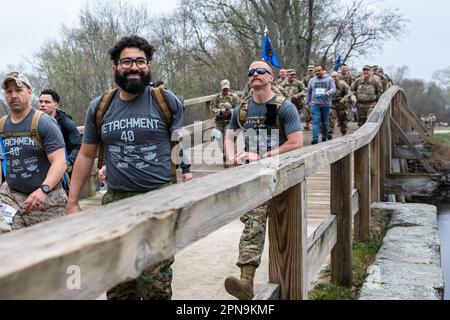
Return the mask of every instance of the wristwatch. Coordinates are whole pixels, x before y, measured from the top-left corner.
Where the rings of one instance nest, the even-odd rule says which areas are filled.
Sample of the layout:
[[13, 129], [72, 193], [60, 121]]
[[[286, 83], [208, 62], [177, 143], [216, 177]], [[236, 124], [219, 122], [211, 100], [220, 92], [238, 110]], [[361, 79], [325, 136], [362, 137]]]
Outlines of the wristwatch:
[[41, 190], [46, 194], [49, 194], [51, 190], [49, 186], [44, 184], [40, 186]]

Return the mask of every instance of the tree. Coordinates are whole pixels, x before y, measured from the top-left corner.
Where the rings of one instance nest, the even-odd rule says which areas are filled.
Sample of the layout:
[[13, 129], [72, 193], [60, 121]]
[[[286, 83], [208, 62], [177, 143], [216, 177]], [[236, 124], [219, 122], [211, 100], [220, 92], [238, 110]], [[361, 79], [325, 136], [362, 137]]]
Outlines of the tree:
[[149, 13], [142, 5], [136, 7], [130, 6], [126, 1], [106, 2], [95, 1], [86, 5], [80, 14], [80, 23], [78, 27], [72, 28], [63, 25], [60, 41], [54, 40], [44, 44], [34, 57], [33, 65], [35, 72], [43, 78], [47, 86], [60, 93], [63, 109], [73, 116], [75, 121], [79, 124], [84, 123], [85, 112], [80, 112], [80, 108], [86, 110], [90, 101], [112, 87], [114, 83], [111, 68], [111, 63], [108, 52], [117, 40], [126, 35], [135, 34], [147, 37], [151, 19]]
[[251, 0], [247, 1], [239, 0], [205, 0], [199, 3], [193, 0], [183, 0], [182, 3], [190, 6], [202, 16], [214, 34], [213, 41], [224, 35], [237, 44], [244, 59], [243, 63], [247, 63], [260, 56], [263, 31], [268, 26], [272, 42], [277, 52], [285, 66], [295, 68], [301, 73], [305, 71], [307, 65], [311, 63], [321, 63], [328, 67], [333, 66], [336, 56], [340, 53], [343, 57], [344, 62], [352, 58], [364, 55], [375, 49], [379, 49], [386, 40], [399, 37], [404, 33], [406, 21], [396, 9], [372, 10], [365, 0], [355, 0], [347, 5], [343, 1], [321, 0]]

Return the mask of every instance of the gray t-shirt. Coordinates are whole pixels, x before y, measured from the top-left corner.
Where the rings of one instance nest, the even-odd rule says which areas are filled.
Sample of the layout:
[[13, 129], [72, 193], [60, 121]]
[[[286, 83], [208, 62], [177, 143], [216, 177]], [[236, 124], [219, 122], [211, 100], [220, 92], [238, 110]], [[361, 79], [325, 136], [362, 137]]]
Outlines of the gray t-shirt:
[[[107, 175], [107, 183], [113, 190], [134, 192], [149, 191], [171, 181], [171, 136], [174, 131], [181, 128], [183, 124], [183, 105], [173, 93], [166, 91], [166, 95], [173, 112], [173, 122], [169, 125], [158, 108], [154, 103], [148, 87], [142, 94], [130, 101], [121, 100], [118, 90], [101, 122], [101, 138], [105, 146], [105, 160]], [[100, 142], [97, 134], [95, 122], [95, 110], [99, 104], [100, 96], [92, 101], [87, 113], [83, 140], [83, 144], [96, 144]]]
[[[252, 98], [249, 102], [246, 120], [242, 125], [245, 130], [245, 145], [246, 151], [257, 152], [261, 154], [268, 150], [274, 150], [285, 143], [288, 135], [302, 130], [302, 126], [300, 117], [296, 108], [291, 102], [286, 100], [280, 107], [277, 114], [284, 130], [278, 130], [276, 123], [276, 117], [273, 116], [276, 109], [275, 101], [275, 97], [268, 102], [261, 104], [256, 104]], [[240, 113], [240, 106], [234, 110], [229, 129], [236, 130], [240, 129], [238, 122], [238, 117]], [[268, 109], [268, 105], [272, 105], [272, 113]]]
[[[39, 188], [47, 176], [50, 165], [47, 155], [65, 147], [64, 139], [56, 121], [47, 115], [43, 114], [38, 125], [38, 131], [42, 141], [44, 149], [41, 149], [31, 136], [4, 138], [4, 144], [7, 169], [6, 176], [6, 180], [10, 188], [17, 191], [28, 194], [33, 192]], [[5, 126], [5, 132], [30, 132], [33, 116], [37, 110], [33, 109], [19, 124], [13, 124], [8, 116]]]

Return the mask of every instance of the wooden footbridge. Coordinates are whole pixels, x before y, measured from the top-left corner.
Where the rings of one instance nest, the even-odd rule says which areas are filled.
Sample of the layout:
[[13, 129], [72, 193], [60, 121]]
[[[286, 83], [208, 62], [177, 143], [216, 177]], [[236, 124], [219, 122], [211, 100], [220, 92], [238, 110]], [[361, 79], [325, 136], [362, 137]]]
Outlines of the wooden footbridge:
[[[310, 284], [326, 260], [331, 257], [332, 281], [349, 286], [352, 281], [352, 239], [365, 240], [369, 235], [370, 207], [373, 202], [384, 201], [390, 194], [385, 188], [385, 181], [395, 170], [401, 143], [405, 144], [428, 171], [432, 169], [409, 136], [419, 134], [423, 141], [429, 141], [429, 134], [408, 107], [403, 91], [398, 87], [392, 87], [382, 97], [365, 125], [351, 134], [333, 140], [247, 165], [225, 170], [219, 164], [207, 166], [194, 162], [194, 180], [188, 183], [175, 185], [168, 188], [101, 207], [94, 206], [79, 214], [65, 217], [0, 237], [0, 299], [95, 299], [108, 289], [119, 283], [138, 276], [146, 267], [199, 243], [219, 229], [220, 237], [228, 237], [223, 228], [248, 210], [269, 201], [268, 282], [258, 288], [257, 299], [306, 299]], [[184, 141], [198, 141], [191, 145], [193, 158], [208, 151], [208, 133], [214, 124], [211, 119], [185, 128]], [[238, 247], [227, 248], [217, 245], [205, 253], [201, 264], [216, 263], [231, 250], [237, 255]], [[212, 96], [186, 101], [187, 108], [200, 104], [208, 111]], [[220, 288], [227, 274], [210, 278]], [[174, 297], [194, 299], [198, 296], [184, 296], [176, 293], [178, 285], [174, 282]], [[309, 143], [311, 139], [306, 132], [305, 143]], [[194, 270], [195, 265], [185, 263]], [[209, 254], [216, 259], [207, 259]], [[73, 278], [79, 273], [79, 279]]]

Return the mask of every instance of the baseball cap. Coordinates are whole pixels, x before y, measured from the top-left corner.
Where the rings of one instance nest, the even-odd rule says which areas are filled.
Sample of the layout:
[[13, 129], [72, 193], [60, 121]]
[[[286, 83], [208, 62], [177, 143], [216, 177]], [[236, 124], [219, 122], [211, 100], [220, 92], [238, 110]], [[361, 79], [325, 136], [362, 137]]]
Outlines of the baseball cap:
[[221, 89], [230, 89], [230, 82], [227, 80], [222, 80], [221, 83]]
[[371, 66], [367, 65], [366, 65], [361, 69], [366, 70], [370, 70], [373, 68]]
[[287, 69], [287, 74], [290, 75], [295, 75], [293, 76], [297, 75], [297, 74], [295, 69], [289, 69], [288, 71]]
[[20, 87], [26, 86], [29, 88], [31, 88], [30, 82], [26, 76], [21, 73], [17, 72], [9, 72], [5, 77], [2, 82], [2, 87], [5, 91], [7, 82], [13, 80], [15, 81], [17, 86]]
[[311, 70], [315, 70], [315, 66], [314, 65], [310, 65], [307, 67], [308, 71]]

